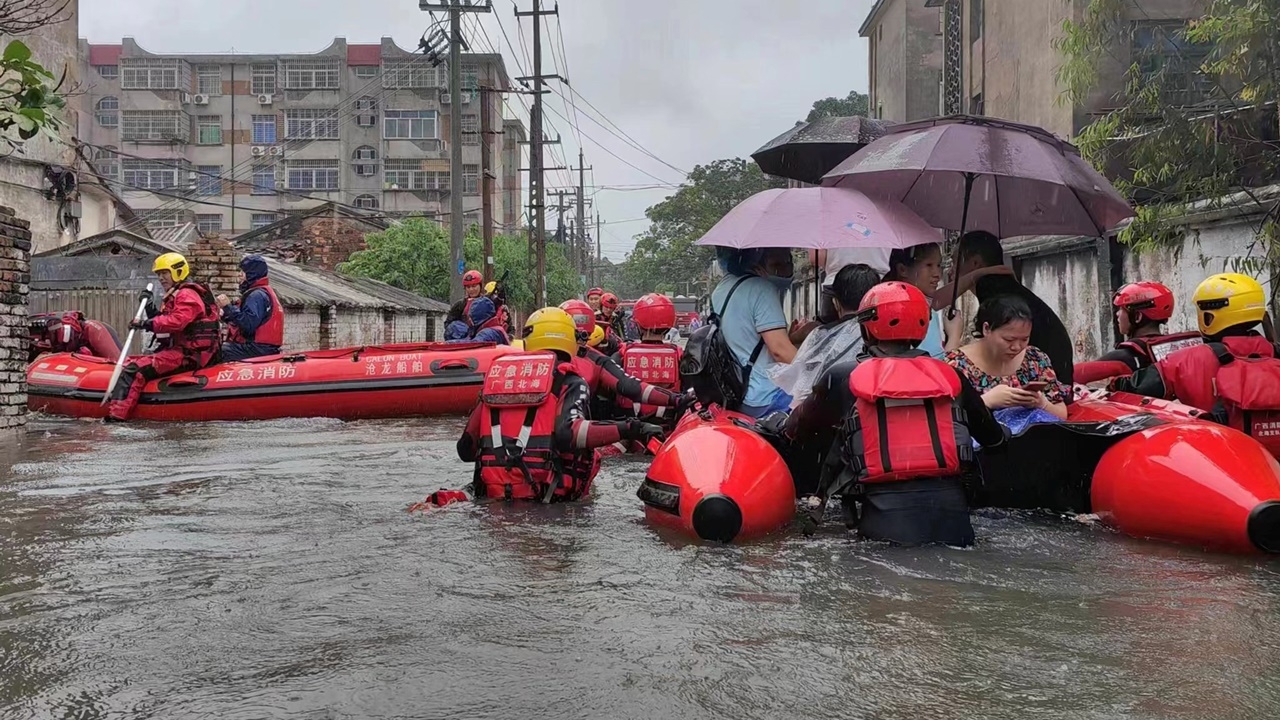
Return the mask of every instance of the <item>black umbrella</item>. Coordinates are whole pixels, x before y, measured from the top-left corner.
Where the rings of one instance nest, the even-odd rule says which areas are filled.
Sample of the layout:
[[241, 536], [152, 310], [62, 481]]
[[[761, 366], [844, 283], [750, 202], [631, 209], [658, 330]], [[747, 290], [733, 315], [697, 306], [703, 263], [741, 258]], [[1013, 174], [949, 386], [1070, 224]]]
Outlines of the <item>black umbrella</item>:
[[856, 117], [825, 117], [809, 123], [800, 123], [753, 153], [752, 157], [766, 174], [792, 179], [811, 184], [819, 184], [823, 176], [864, 146], [883, 135], [892, 122]]

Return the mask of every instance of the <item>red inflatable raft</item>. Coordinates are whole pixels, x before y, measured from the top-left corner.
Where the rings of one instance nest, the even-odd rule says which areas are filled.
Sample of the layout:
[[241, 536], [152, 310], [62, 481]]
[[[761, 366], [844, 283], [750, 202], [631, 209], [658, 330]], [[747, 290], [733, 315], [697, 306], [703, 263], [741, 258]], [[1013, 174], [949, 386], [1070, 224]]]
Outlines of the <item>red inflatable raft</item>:
[[[481, 381], [495, 357], [517, 351], [504, 345], [427, 343], [358, 347], [272, 356], [216, 365], [199, 371], [174, 375], [148, 384], [133, 417], [138, 420], [173, 421], [256, 420], [298, 417], [321, 417], [345, 419], [386, 418], [464, 413], [476, 405]], [[92, 418], [104, 416], [106, 408], [100, 404], [114, 367], [107, 360], [75, 354], [56, 354], [39, 357], [27, 370], [29, 409], [55, 415]]]
[[637, 494], [645, 504], [645, 514], [649, 521], [708, 540], [727, 542], [751, 539], [773, 532], [790, 522], [795, 512], [794, 487], [789, 469], [772, 445], [752, 429], [754, 420], [713, 406], [702, 413], [691, 413], [685, 416], [655, 456], [645, 480]]

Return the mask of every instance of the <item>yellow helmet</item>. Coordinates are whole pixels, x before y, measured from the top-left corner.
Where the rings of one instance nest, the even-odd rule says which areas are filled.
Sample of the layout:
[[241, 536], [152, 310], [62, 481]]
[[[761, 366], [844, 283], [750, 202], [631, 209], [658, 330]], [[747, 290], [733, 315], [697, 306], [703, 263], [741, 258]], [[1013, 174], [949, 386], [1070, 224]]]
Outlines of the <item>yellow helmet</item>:
[[160, 255], [155, 261], [153, 267], [153, 273], [158, 273], [167, 270], [174, 282], [180, 282], [186, 279], [190, 273], [190, 267], [185, 257], [180, 254], [171, 252]]
[[577, 354], [576, 329], [573, 320], [566, 312], [558, 308], [548, 307], [534, 312], [526, 321], [523, 332], [524, 347], [526, 351], [535, 352], [548, 350], [561, 352], [571, 358]]
[[1194, 292], [1193, 301], [1197, 309], [1197, 319], [1200, 331], [1205, 336], [1215, 336], [1232, 327], [1256, 325], [1262, 321], [1266, 312], [1265, 291], [1257, 281], [1246, 275], [1234, 273], [1212, 275], [1201, 283]]
[[493, 294], [496, 289], [497, 284], [496, 281], [489, 281], [484, 287], [484, 292], [489, 295]]
[[599, 346], [605, 339], [606, 335], [604, 328], [600, 325], [596, 325], [588, 340], [588, 345], [594, 348]]

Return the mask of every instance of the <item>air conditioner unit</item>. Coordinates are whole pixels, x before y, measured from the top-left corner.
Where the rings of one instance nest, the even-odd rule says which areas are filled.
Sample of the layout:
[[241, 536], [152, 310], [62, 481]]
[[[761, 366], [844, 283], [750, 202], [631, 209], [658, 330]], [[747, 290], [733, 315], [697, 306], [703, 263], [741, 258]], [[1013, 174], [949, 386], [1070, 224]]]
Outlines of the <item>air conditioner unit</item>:
[[180, 103], [186, 105], [191, 104], [192, 100], [191, 94], [185, 92], [180, 94]]
[[443, 106], [451, 103], [451, 95], [448, 91], [440, 94], [440, 102]]
[[371, 127], [376, 125], [376, 116], [369, 114], [361, 114], [363, 115], [358, 115], [357, 120], [358, 125], [362, 127]]
[[283, 150], [279, 145], [268, 146], [268, 155], [278, 156], [283, 154]]
[[209, 105], [209, 96], [206, 94], [197, 94], [193, 96], [193, 100], [194, 104], [199, 105]]
[[271, 105], [273, 102], [273, 94], [269, 93], [264, 93], [257, 96], [258, 103], [261, 105]]
[[252, 146], [251, 151], [252, 156], [263, 156], [266, 151], [266, 146]]
[[355, 167], [355, 171], [357, 175], [367, 177], [372, 176], [376, 174], [376, 166], [372, 164], [357, 164]]

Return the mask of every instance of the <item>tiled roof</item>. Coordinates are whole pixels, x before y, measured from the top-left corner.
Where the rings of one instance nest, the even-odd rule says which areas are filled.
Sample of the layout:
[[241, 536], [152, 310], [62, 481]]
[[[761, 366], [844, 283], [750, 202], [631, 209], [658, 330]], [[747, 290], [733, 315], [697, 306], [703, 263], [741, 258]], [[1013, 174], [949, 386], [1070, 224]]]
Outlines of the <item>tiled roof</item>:
[[110, 66], [117, 65], [122, 52], [122, 45], [90, 45], [89, 50], [90, 66]]

